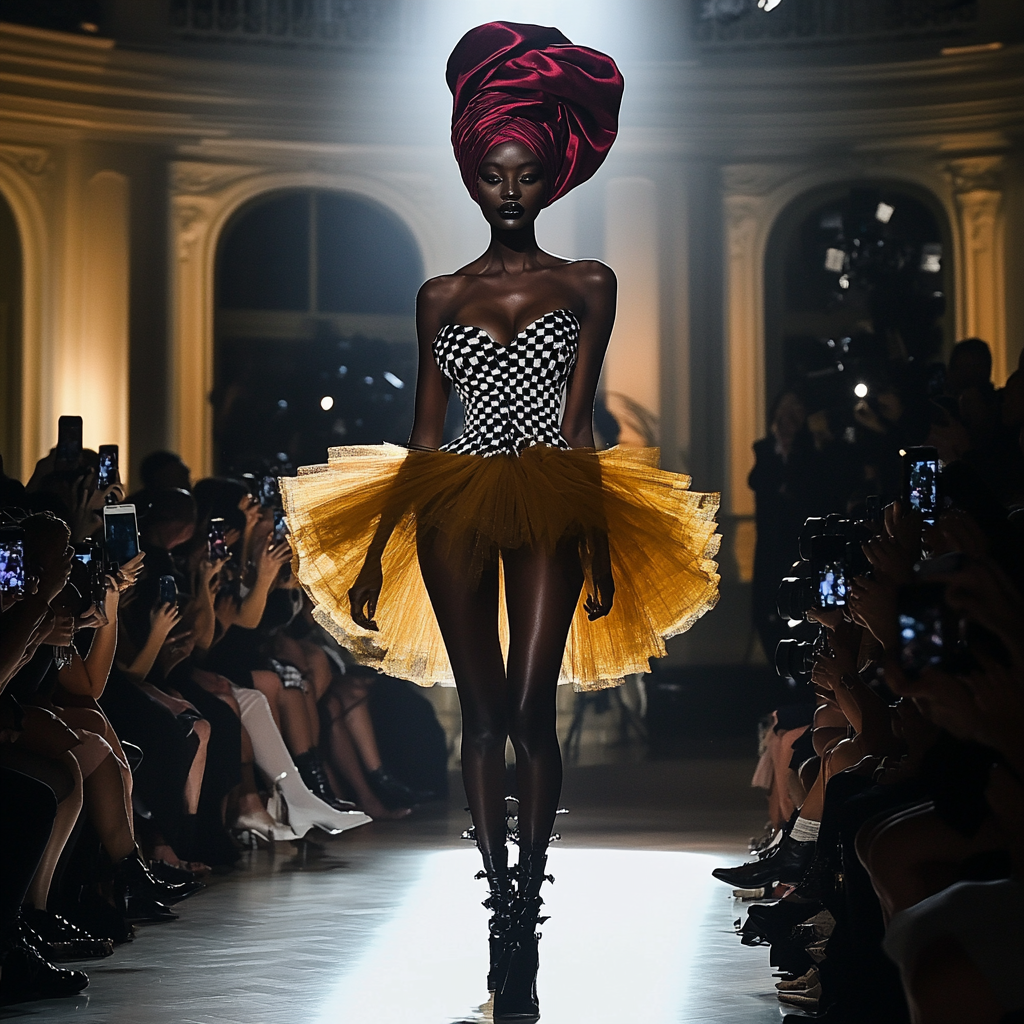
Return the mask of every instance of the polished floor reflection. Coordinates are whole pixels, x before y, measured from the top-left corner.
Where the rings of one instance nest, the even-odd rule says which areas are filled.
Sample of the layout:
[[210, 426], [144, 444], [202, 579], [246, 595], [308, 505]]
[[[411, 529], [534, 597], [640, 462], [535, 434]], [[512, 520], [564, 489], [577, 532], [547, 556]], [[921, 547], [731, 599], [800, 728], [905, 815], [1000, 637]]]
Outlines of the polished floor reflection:
[[[240, 870], [181, 907], [181, 922], [141, 929], [139, 938], [106, 961], [88, 965], [93, 985], [79, 998], [0, 1009], [0, 1018], [97, 1024], [458, 1024], [491, 1020], [486, 989], [486, 918], [475, 850], [456, 839], [464, 820], [457, 796], [449, 807], [421, 811], [416, 821], [369, 826], [321, 845], [253, 854]], [[742, 855], [742, 838], [760, 823], [760, 800], [746, 789], [749, 764], [724, 761], [599, 772], [583, 768], [567, 785], [574, 813], [559, 823], [567, 839], [553, 848], [549, 867], [557, 881], [545, 891], [550, 921], [543, 929], [539, 986], [544, 1024], [697, 1024], [768, 1024], [781, 1018], [765, 951], [740, 946], [731, 925], [738, 913], [727, 888], [709, 877], [711, 867]], [[624, 804], [631, 776], [641, 788], [633, 795], [633, 816]], [[733, 792], [732, 806], [723, 810], [721, 799]]]

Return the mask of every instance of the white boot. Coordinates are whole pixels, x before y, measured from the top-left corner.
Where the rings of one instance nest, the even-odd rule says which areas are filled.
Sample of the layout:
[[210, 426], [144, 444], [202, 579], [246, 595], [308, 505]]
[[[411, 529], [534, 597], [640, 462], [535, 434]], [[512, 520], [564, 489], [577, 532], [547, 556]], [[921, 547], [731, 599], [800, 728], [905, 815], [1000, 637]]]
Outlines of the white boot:
[[338, 811], [319, 799], [306, 788], [276, 725], [266, 697], [258, 690], [233, 686], [231, 691], [239, 704], [242, 722], [251, 738], [256, 764], [274, 785], [275, 794], [267, 810], [276, 820], [282, 820], [282, 811], [287, 810], [287, 823], [295, 834], [302, 837], [315, 826], [333, 835], [367, 823], [373, 820], [361, 811]]

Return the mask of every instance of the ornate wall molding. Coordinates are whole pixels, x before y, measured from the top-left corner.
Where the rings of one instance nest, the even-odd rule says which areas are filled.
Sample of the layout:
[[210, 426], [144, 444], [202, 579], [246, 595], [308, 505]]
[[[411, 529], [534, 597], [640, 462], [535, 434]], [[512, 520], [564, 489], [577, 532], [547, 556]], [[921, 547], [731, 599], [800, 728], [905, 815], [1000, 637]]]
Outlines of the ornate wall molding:
[[48, 148], [4, 143], [0, 143], [0, 159], [6, 162], [28, 176], [35, 185], [52, 169], [51, 152]]
[[[169, 441], [198, 475], [212, 472], [212, 412], [208, 397], [213, 388], [215, 263], [218, 243], [224, 227], [237, 210], [259, 195], [286, 188], [322, 188], [356, 193], [384, 205], [407, 225], [417, 242], [428, 274], [438, 273], [440, 259], [437, 225], [409, 197], [411, 193], [396, 187], [382, 175], [356, 174], [335, 164], [332, 172], [248, 163], [181, 160], [170, 164], [170, 178], [171, 326], [168, 373], [171, 416]], [[303, 160], [302, 153], [284, 152], [281, 161]]]

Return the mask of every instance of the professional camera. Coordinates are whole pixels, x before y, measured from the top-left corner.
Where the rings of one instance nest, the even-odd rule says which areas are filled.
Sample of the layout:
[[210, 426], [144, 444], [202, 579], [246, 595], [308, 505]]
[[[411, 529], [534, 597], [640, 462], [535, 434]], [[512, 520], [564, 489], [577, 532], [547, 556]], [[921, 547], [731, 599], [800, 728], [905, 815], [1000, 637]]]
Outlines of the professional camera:
[[781, 640], [776, 647], [775, 656], [775, 668], [778, 675], [794, 685], [801, 683], [809, 684], [815, 660], [818, 655], [827, 649], [827, 635], [825, 629], [821, 628], [816, 639], [812, 641], [803, 641], [793, 638]]

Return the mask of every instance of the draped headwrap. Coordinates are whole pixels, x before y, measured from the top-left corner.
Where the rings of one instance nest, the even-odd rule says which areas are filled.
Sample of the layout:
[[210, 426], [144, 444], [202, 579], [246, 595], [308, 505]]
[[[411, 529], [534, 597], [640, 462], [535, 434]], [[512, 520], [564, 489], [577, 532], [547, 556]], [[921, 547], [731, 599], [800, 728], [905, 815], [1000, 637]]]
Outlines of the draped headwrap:
[[611, 58], [595, 50], [574, 45], [556, 28], [508, 22], [492, 22], [467, 31], [453, 51], [447, 64], [446, 81], [454, 97], [452, 143], [465, 185], [475, 201], [479, 167], [488, 150], [503, 142], [518, 141], [530, 149], [541, 163], [550, 188], [546, 206], [592, 176], [604, 160], [616, 135], [624, 79]]

